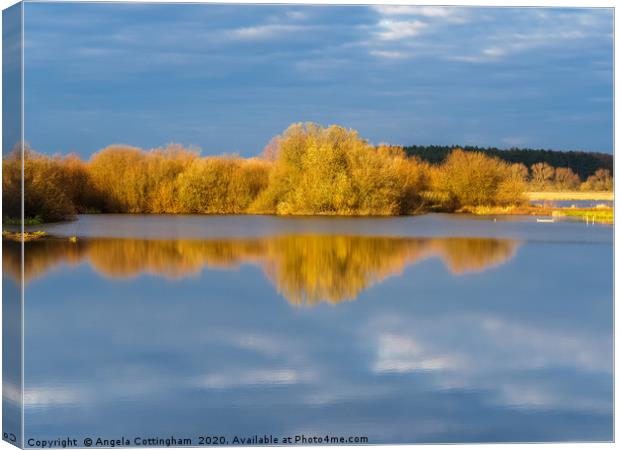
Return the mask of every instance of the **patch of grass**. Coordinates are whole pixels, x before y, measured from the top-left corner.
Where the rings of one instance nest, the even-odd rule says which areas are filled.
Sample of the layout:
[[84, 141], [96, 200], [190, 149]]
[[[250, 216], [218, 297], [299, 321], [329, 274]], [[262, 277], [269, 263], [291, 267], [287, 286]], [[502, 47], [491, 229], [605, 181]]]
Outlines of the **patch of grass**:
[[510, 205], [506, 206], [477, 206], [463, 207], [456, 212], [468, 213], [478, 215], [541, 215], [550, 214], [550, 211], [545, 208], [527, 205]]
[[604, 223], [609, 224], [613, 224], [614, 216], [613, 208], [580, 209], [574, 208], [564, 208], [566, 209], [554, 210], [552, 215], [557, 216], [577, 217], [583, 219], [584, 221]]
[[[24, 225], [39, 225], [44, 223], [43, 219], [38, 215], [32, 217], [26, 217], [24, 220]], [[22, 225], [21, 218], [3, 217], [3, 223], [7, 225]]]
[[494, 206], [487, 206], [467, 207], [461, 208], [458, 212], [475, 214], [476, 215], [527, 215], [582, 218], [585, 221], [598, 223], [613, 224], [613, 219], [614, 213], [613, 208], [606, 207], [588, 208], [551, 208], [543, 206], [531, 205], [524, 205], [522, 206], [508, 206], [504, 207]]

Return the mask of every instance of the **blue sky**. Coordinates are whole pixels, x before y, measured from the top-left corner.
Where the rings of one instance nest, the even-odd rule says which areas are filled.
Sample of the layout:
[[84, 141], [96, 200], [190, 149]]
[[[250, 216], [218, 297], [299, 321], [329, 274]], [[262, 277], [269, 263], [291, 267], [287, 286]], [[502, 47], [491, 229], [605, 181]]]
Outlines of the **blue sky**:
[[270, 139], [294, 122], [308, 121], [352, 127], [373, 143], [414, 144], [454, 144], [508, 147], [514, 146], [612, 152], [613, 18], [612, 9], [468, 8], [455, 7], [198, 5], [26, 3], [25, 10], [25, 135], [32, 147], [42, 152], [76, 152], [85, 157], [110, 144], [123, 143], [151, 149], [173, 142], [200, 148], [204, 154], [237, 153], [246, 156], [259, 154]]

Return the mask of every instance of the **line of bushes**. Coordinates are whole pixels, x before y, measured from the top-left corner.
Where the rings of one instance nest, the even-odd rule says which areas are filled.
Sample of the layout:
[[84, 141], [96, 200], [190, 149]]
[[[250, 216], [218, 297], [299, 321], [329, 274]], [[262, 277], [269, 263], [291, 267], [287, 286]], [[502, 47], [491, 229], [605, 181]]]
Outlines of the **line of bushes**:
[[[357, 132], [337, 126], [324, 127], [311, 123], [292, 125], [281, 135], [273, 139], [261, 157], [247, 159], [234, 156], [201, 157], [198, 152], [175, 145], [147, 151], [127, 146], [110, 146], [96, 153], [86, 162], [73, 155], [63, 157], [40, 154], [28, 149], [24, 153], [25, 217], [39, 216], [45, 221], [67, 220], [77, 213], [96, 212], [120, 213], [269, 214], [400, 215], [426, 211], [431, 208], [449, 211], [471, 206], [504, 206], [524, 203], [523, 193], [528, 189], [528, 174], [523, 165], [510, 163], [476, 152], [452, 151], [442, 164], [435, 165], [407, 155], [403, 148], [383, 145], [374, 146], [358, 136]], [[3, 216], [5, 220], [20, 216], [21, 152], [15, 152], [3, 160]]]
[[529, 182], [529, 189], [533, 191], [609, 191], [613, 190], [613, 179], [609, 170], [605, 169], [598, 169], [583, 182], [577, 174], [567, 167], [560, 167], [556, 168], [546, 163], [538, 163], [531, 166], [527, 174], [527, 178]]
[[434, 164], [441, 164], [455, 148], [459, 148], [465, 151], [482, 153], [488, 156], [499, 158], [509, 163], [520, 163], [529, 168], [539, 163], [545, 163], [554, 168], [569, 168], [583, 180], [594, 174], [598, 169], [607, 170], [613, 175], [613, 155], [599, 152], [571, 151], [564, 151], [522, 148], [499, 149], [492, 147], [462, 146], [442, 146], [434, 145], [428, 146], [414, 145], [405, 147], [405, 150], [409, 156], [415, 156]]

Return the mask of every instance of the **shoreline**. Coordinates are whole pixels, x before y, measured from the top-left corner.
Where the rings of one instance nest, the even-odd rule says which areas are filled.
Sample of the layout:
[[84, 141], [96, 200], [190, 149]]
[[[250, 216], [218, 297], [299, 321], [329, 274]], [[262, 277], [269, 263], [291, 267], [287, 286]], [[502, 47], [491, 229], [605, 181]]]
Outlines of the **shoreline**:
[[594, 201], [614, 201], [614, 191], [602, 191], [598, 192], [594, 191], [532, 191], [525, 193], [525, 195], [529, 201], [551, 201], [555, 200], [560, 201], [581, 200], [585, 201], [589, 200]]
[[[522, 205], [502, 206], [466, 206], [454, 211], [444, 211], [432, 208], [415, 213], [399, 215], [389, 215], [335, 214], [331, 213], [313, 214], [253, 214], [249, 213], [229, 214], [185, 214], [175, 213], [171, 214], [161, 213], [98, 213], [94, 212], [78, 214], [73, 218], [62, 221], [34, 223], [29, 224], [26, 218], [25, 241], [36, 240], [44, 236], [36, 236], [38, 226], [71, 222], [77, 220], [78, 215], [112, 215], [131, 216], [135, 215], [196, 216], [269, 216], [283, 218], [308, 217], [385, 218], [419, 216], [435, 213], [455, 215], [494, 216], [534, 216], [558, 218], [571, 218], [588, 222], [594, 221], [599, 223], [612, 225], [614, 221], [614, 207], [602, 205], [582, 208], [576, 207], [559, 207], [527, 203]], [[615, 192], [603, 191], [599, 192], [591, 191], [551, 191], [537, 192], [531, 191], [523, 193], [529, 202], [536, 201], [564, 201], [568, 200], [613, 201]], [[19, 241], [19, 230], [20, 224], [11, 222], [3, 222], [3, 239]]]
[[[546, 217], [568, 220], [573, 220], [610, 225], [614, 223], [614, 207], [582, 208], [576, 208], [572, 207], [558, 208], [534, 205], [521, 205], [523, 206], [499, 207], [465, 207], [453, 212], [439, 211], [427, 211], [417, 214], [395, 215], [338, 215], [332, 214], [306, 215], [240, 214], [174, 214], [124, 213], [91, 213], [82, 215], [109, 216], [190, 216], [202, 217], [227, 216], [266, 216], [280, 218], [325, 218], [329, 217], [338, 218], [381, 218], [385, 219], [392, 218], [422, 216], [430, 214], [445, 214], [453, 216], [476, 216], [482, 218], [486, 216], [490, 219], [503, 216], [509, 217], [513, 216]], [[47, 232], [36, 229], [40, 226], [59, 224], [64, 224], [76, 221], [81, 214], [70, 220], [54, 222], [47, 222], [35, 225], [26, 225], [24, 236], [24, 242], [50, 237]], [[3, 240], [21, 241], [20, 225], [12, 224], [3, 224]]]

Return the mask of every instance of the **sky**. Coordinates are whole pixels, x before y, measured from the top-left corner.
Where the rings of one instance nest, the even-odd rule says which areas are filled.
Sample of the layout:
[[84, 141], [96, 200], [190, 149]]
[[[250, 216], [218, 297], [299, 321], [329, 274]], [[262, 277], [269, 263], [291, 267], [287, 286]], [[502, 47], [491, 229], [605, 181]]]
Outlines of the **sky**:
[[355, 6], [25, 3], [25, 138], [35, 150], [48, 153], [76, 153], [86, 157], [110, 144], [127, 144], [147, 149], [177, 143], [201, 149], [203, 154], [237, 153], [245, 157], [259, 154], [272, 137], [281, 133], [292, 123], [311, 121], [325, 125], [336, 124], [355, 129], [372, 143], [498, 146], [502, 148], [525, 147], [613, 152], [613, 13], [612, 9], [415, 7], [411, 6]]

